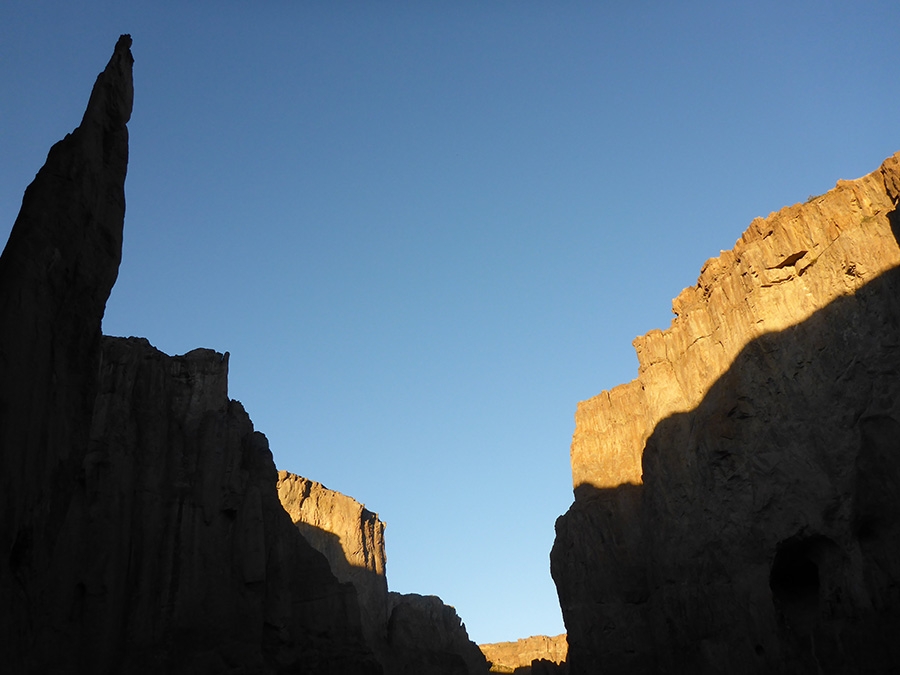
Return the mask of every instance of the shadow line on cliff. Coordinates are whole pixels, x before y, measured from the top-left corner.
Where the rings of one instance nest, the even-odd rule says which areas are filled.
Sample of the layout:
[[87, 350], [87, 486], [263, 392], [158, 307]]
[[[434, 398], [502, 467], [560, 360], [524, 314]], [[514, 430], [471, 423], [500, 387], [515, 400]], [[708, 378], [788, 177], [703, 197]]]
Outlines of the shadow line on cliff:
[[[559, 522], [553, 568], [569, 634], [572, 672], [602, 661], [610, 672], [708, 672], [721, 668], [733, 672], [814, 672], [824, 663], [825, 673], [897, 666], [900, 654], [891, 637], [900, 627], [900, 565], [893, 541], [900, 539], [900, 270], [895, 267], [868, 282], [851, 295], [840, 296], [797, 325], [749, 341], [695, 409], [662, 419], [648, 439], [642, 456], [643, 484], [600, 489], [585, 483], [576, 487], [576, 501]], [[892, 233], [900, 242], [900, 215], [896, 209], [888, 215]], [[565, 575], [579, 580], [566, 587]]]

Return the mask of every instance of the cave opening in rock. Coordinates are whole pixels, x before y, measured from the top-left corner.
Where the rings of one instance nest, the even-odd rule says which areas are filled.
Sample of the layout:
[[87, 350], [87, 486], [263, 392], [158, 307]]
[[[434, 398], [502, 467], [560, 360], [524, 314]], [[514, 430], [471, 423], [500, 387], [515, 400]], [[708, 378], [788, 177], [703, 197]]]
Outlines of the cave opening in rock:
[[819, 595], [819, 568], [812, 556], [812, 548], [808, 539], [803, 541], [785, 541], [778, 547], [769, 577], [769, 586], [772, 590], [772, 596], [779, 604], [791, 606], [817, 604]]
[[818, 613], [820, 584], [820, 565], [822, 552], [829, 542], [825, 537], [812, 537], [801, 539], [791, 539], [781, 542], [777, 548], [770, 574], [769, 583], [775, 605], [791, 628], [803, 631], [810, 628]]

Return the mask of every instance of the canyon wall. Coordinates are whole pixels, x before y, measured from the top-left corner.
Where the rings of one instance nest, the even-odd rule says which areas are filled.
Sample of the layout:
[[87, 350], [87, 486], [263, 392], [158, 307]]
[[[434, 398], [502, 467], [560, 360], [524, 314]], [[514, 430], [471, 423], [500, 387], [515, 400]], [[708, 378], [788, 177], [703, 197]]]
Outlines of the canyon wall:
[[437, 596], [400, 593], [389, 593], [391, 608], [387, 631], [387, 642], [391, 656], [389, 672], [399, 675], [486, 675], [488, 671], [487, 661], [477, 645], [469, 639], [465, 626], [453, 607], [447, 605]]
[[754, 221], [732, 249], [705, 263], [697, 285], [684, 290], [672, 304], [676, 317], [667, 331], [654, 331], [634, 341], [640, 363], [638, 379], [579, 404], [571, 452], [575, 503], [558, 521], [551, 563], [569, 637], [569, 663], [573, 673], [604, 672], [884, 672], [900, 664], [900, 653], [889, 636], [900, 626], [897, 508], [900, 502], [900, 294], [897, 202], [900, 197], [900, 155], [894, 155], [868, 177], [840, 182], [829, 193]]
[[383, 643], [386, 639], [386, 629], [389, 616], [389, 607], [384, 536], [385, 525], [378, 517], [353, 498], [327, 488], [319, 483], [285, 471], [279, 471], [277, 486], [280, 501], [294, 524], [307, 540], [328, 559], [332, 571], [339, 580], [354, 584], [359, 597], [364, 629], [370, 644]]
[[364, 631], [369, 645], [388, 673], [418, 675], [474, 675], [486, 673], [488, 666], [482, 653], [469, 638], [465, 626], [454, 609], [435, 596], [393, 593], [388, 591], [384, 534], [385, 523], [356, 500], [308, 479], [281, 470], [278, 475], [278, 491], [283, 507], [305, 539], [325, 555], [338, 579], [352, 583], [358, 592]]
[[332, 576], [327, 560], [302, 538], [277, 500], [275, 467], [264, 436], [255, 432], [240, 404], [227, 398], [227, 356], [201, 349], [180, 357], [167, 357], [144, 340], [101, 338], [101, 320], [121, 257], [129, 120], [133, 98], [131, 38], [122, 35], [106, 68], [96, 81], [81, 126], [54, 147], [27, 192], [0, 262], [0, 539], [0, 661], [9, 673], [153, 673], [294, 672], [301, 667], [324, 673], [382, 673], [363, 638], [355, 589]]
[[559, 665], [566, 663], [568, 647], [566, 633], [551, 637], [542, 635], [519, 639], [515, 642], [507, 642], [483, 644], [479, 646], [490, 664], [492, 673], [531, 673], [532, 663], [541, 662], [556, 666], [556, 672], [563, 672]]
[[256, 431], [240, 403], [227, 397], [228, 355], [201, 348], [174, 358], [154, 349], [144, 338], [104, 338], [99, 370], [100, 380], [87, 451], [82, 462], [82, 488], [68, 509], [66, 529], [56, 544], [56, 554], [76, 580], [74, 598], [57, 597], [60, 607], [77, 606], [81, 632], [96, 640], [97, 661], [113, 644], [120, 650], [113, 663], [118, 672], [150, 672], [152, 666], [164, 672], [292, 672], [301, 667], [317, 672], [382, 672], [364, 638], [355, 588], [335, 578], [325, 557], [301, 536], [280, 504], [276, 487], [277, 473], [265, 436]]
[[142, 338], [102, 337], [101, 319], [120, 264], [125, 207], [124, 188], [128, 158], [128, 123], [133, 101], [131, 38], [122, 35], [104, 72], [98, 77], [80, 127], [51, 149], [46, 163], [26, 191], [22, 207], [0, 260], [0, 500], [0, 660], [6, 673], [149, 674], [288, 673], [466, 675], [486, 672], [486, 663], [453, 609], [434, 598], [389, 595], [385, 578], [384, 523], [352, 499], [288, 472], [277, 473], [266, 437], [256, 431], [240, 403], [228, 398], [228, 354], [200, 348], [181, 356], [167, 356]]

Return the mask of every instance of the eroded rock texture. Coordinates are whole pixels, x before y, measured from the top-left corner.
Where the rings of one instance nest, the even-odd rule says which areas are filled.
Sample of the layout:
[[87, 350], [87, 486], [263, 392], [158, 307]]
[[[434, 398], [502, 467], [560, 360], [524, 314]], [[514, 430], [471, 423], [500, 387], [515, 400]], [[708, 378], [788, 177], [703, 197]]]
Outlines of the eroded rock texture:
[[855, 181], [842, 181], [827, 194], [753, 222], [733, 249], [706, 263], [697, 285], [682, 292], [673, 304], [676, 317], [668, 331], [655, 331], [635, 341], [640, 363], [638, 379], [579, 404], [571, 453], [576, 501], [558, 523], [551, 564], [569, 636], [571, 672], [786, 672], [890, 672], [900, 664], [896, 635], [900, 625], [898, 518], [900, 505], [900, 248], [897, 243], [900, 155], [893, 156], [874, 173]]
[[108, 621], [111, 641], [124, 644], [122, 668], [135, 673], [154, 660], [168, 672], [227, 672], [234, 668], [254, 672], [294, 672], [298, 667], [317, 672], [381, 672], [363, 638], [355, 589], [335, 579], [325, 558], [301, 536], [280, 504], [276, 488], [277, 474], [265, 437], [256, 431], [240, 403], [227, 398], [227, 355], [200, 348], [180, 357], [165, 356], [142, 339], [104, 338], [100, 371], [100, 389], [94, 411], [90, 442], [83, 464], [84, 491], [69, 509], [73, 528], [66, 558], [81, 569], [79, 581], [86, 599], [83, 624], [94, 627]]
[[491, 673], [514, 673], [535, 675], [534, 667], [549, 672], [561, 673], [564, 669], [560, 666], [566, 662], [568, 647], [566, 633], [552, 637], [541, 635], [520, 639], [515, 642], [505, 642], [478, 645], [491, 666]]
[[227, 356], [200, 349], [181, 357], [168, 357], [140, 339], [101, 338], [101, 319], [121, 256], [128, 121], [132, 106], [131, 39], [124, 35], [95, 85], [81, 126], [50, 150], [47, 162], [29, 187], [0, 264], [0, 568], [0, 664], [9, 673], [382, 673], [363, 639], [355, 589], [332, 576], [327, 560], [302, 538], [278, 502], [275, 468], [265, 438], [255, 431], [240, 404], [227, 398]]
[[439, 597], [414, 594], [390, 593], [391, 613], [388, 628], [388, 643], [392, 656], [391, 672], [397, 675], [466, 675], [487, 674], [488, 665], [479, 647], [469, 640], [465, 626], [453, 607], [446, 605]]
[[388, 592], [384, 535], [385, 523], [353, 498], [327, 488], [319, 483], [281, 470], [278, 475], [278, 491], [282, 504], [297, 528], [314, 547], [325, 555], [336, 577], [355, 585], [359, 596], [364, 630], [368, 644], [388, 674], [445, 675], [474, 675], [487, 673], [487, 663], [476, 645], [470, 641], [465, 627], [454, 609], [435, 596], [404, 595]]
[[313, 546], [325, 555], [335, 576], [342, 581], [351, 583], [357, 588], [365, 633], [371, 645], [386, 641], [386, 629], [389, 616], [389, 608], [384, 537], [385, 524], [372, 512], [354, 499], [308, 479], [285, 471], [279, 471], [277, 484], [279, 499], [296, 527]]

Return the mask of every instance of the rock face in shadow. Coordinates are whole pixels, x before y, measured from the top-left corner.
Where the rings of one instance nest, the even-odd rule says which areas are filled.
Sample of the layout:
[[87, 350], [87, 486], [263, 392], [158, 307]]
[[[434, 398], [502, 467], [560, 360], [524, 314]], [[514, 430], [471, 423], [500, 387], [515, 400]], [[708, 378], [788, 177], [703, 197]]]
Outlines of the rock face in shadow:
[[364, 632], [368, 643], [388, 674], [445, 675], [473, 675], [487, 673], [488, 665], [480, 650], [469, 638], [465, 627], [454, 609], [435, 596], [405, 595], [388, 592], [384, 535], [385, 523], [353, 498], [327, 488], [319, 483], [281, 470], [278, 475], [278, 492], [283, 506], [297, 528], [314, 547], [325, 555], [338, 579], [352, 583], [358, 591]]
[[[566, 634], [551, 637], [541, 635], [520, 639], [515, 642], [504, 642], [478, 645], [490, 664], [492, 673], [532, 673], [533, 662], [542, 662], [538, 667], [549, 672], [562, 672], [561, 664], [565, 664], [567, 657], [568, 646]], [[555, 666], [555, 671], [549, 668]]]
[[227, 355], [200, 349], [181, 357], [168, 357], [140, 339], [101, 338], [101, 318], [121, 257], [128, 122], [132, 105], [131, 38], [123, 36], [95, 86], [81, 126], [50, 150], [47, 162], [28, 189], [0, 265], [0, 550], [0, 660], [6, 673], [382, 673], [363, 639], [355, 588], [334, 578], [326, 559], [301, 537], [278, 501], [275, 468], [265, 438], [255, 431], [240, 404], [227, 398]]
[[386, 628], [389, 615], [389, 608], [384, 535], [385, 524], [375, 514], [351, 497], [327, 488], [319, 483], [286, 471], [279, 471], [277, 487], [279, 499], [296, 527], [311, 544], [327, 558], [332, 571], [339, 580], [353, 584], [358, 594], [364, 630], [371, 645], [386, 641]]
[[856, 181], [841, 181], [830, 193], [753, 222], [734, 249], [706, 263], [697, 286], [684, 291], [673, 305], [677, 316], [669, 330], [653, 332], [635, 341], [640, 363], [638, 379], [579, 405], [572, 451], [576, 502], [558, 522], [551, 563], [569, 636], [569, 664], [573, 673], [713, 673], [892, 672], [900, 663], [895, 637], [900, 625], [898, 510], [900, 506], [900, 252], [897, 242], [900, 157], [894, 155], [876, 172]]
[[[50, 629], [52, 614], [59, 613], [52, 569], [61, 566], [54, 549], [75, 492], [80, 489], [78, 476], [86, 450], [97, 383], [102, 319], [106, 300], [118, 274], [125, 206], [124, 185], [128, 156], [128, 123], [133, 99], [131, 39], [122, 35], [105, 70], [96, 80], [81, 126], [51, 148], [45, 164], [26, 191], [21, 209], [0, 260], [0, 474], [2, 507], [0, 511], [0, 663], [21, 665], [28, 654], [49, 646], [34, 641], [39, 632]], [[60, 654], [72, 645], [62, 642]]]
[[445, 604], [436, 596], [390, 593], [391, 611], [387, 634], [392, 661], [389, 671], [398, 675], [464, 675], [487, 674], [488, 665], [479, 647], [469, 640], [466, 629], [454, 608]]
[[280, 504], [276, 488], [277, 472], [265, 437], [256, 431], [240, 403], [227, 398], [227, 355], [200, 348], [179, 357], [166, 356], [141, 339], [104, 338], [100, 371], [100, 389], [94, 410], [90, 442], [83, 464], [84, 494], [69, 508], [73, 529], [66, 559], [81, 570], [85, 626], [109, 625], [105, 635], [125, 646], [121, 668], [135, 673], [154, 657], [167, 672], [222, 672], [242, 668], [255, 672], [291, 672], [300, 666], [316, 672], [381, 672], [363, 638], [355, 589], [334, 578], [326, 559], [301, 536]]

